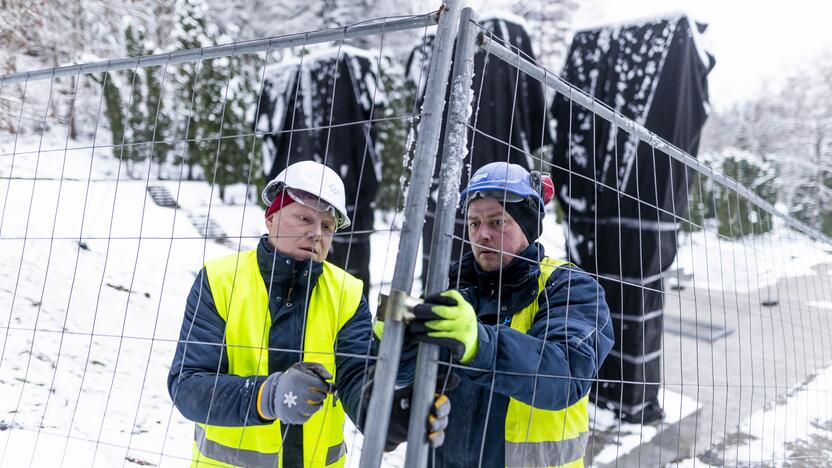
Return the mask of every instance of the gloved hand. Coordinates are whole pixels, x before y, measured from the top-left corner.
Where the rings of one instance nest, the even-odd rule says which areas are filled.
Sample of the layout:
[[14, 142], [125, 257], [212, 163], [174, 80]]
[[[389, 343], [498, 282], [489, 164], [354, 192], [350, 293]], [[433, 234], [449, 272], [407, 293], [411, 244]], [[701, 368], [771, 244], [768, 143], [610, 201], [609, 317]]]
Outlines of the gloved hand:
[[[442, 375], [437, 378], [437, 392], [426, 423], [428, 443], [434, 448], [438, 448], [443, 444], [449, 415], [451, 410], [451, 403], [449, 399], [444, 393], [457, 387], [459, 383], [459, 377], [452, 373], [448, 375]], [[385, 451], [392, 451], [400, 444], [407, 440], [413, 384], [395, 389], [394, 393], [390, 419], [385, 446]], [[364, 401], [369, 402], [372, 381], [365, 386]]]
[[320, 363], [310, 362], [298, 362], [291, 366], [287, 371], [271, 374], [261, 386], [257, 400], [258, 411], [263, 418], [270, 419], [277, 419], [286, 424], [303, 424], [317, 411], [321, 408], [322, 404], [328, 393], [333, 393], [333, 385], [325, 380], [332, 379], [331, 373]]
[[432, 448], [437, 448], [443, 445], [445, 437], [445, 430], [448, 426], [451, 407], [450, 399], [445, 394], [437, 394], [430, 412], [428, 419], [428, 424], [427, 435], [429, 443]]
[[[407, 327], [405, 330], [405, 337], [402, 343], [402, 352], [403, 358], [407, 356], [411, 353], [415, 354], [418, 343], [408, 337]], [[376, 320], [372, 326], [373, 336], [375, 343], [380, 344], [383, 337], [385, 322], [381, 320]]]
[[407, 329], [414, 341], [437, 344], [449, 348], [454, 359], [464, 364], [471, 360], [476, 354], [478, 347], [478, 323], [474, 309], [457, 290], [449, 290], [425, 298], [425, 302], [414, 307], [413, 312], [415, 317], [408, 325]]

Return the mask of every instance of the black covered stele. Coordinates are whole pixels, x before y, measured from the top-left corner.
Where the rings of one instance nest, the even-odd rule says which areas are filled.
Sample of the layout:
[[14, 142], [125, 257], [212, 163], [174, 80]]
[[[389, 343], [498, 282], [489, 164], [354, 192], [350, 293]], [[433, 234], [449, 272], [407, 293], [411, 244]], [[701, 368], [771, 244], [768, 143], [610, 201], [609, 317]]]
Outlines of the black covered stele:
[[[590, 394], [601, 404], [620, 411], [623, 418], [636, 421], [660, 418], [657, 399], [660, 377], [663, 295], [662, 274], [675, 259], [678, 220], [687, 216], [687, 192], [692, 178], [684, 165], [617, 129], [590, 111], [559, 96], [553, 103], [552, 112], [557, 121], [553, 176], [557, 195], [569, 221], [567, 249], [571, 261], [590, 273], [597, 273], [613, 317], [616, 344], [599, 371], [600, 386]], [[574, 38], [561, 77], [695, 157], [708, 110], [707, 76], [715, 61], [699, 44], [699, 25], [692, 24], [685, 15], [632, 24], [579, 31]]]

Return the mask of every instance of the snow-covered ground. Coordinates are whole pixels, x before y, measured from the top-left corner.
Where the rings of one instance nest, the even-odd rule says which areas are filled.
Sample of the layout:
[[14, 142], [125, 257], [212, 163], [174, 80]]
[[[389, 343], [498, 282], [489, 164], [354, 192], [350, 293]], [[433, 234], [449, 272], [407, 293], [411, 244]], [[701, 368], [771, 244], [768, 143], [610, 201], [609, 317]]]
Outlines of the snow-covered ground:
[[[189, 456], [193, 427], [171, 408], [164, 381], [178, 334], [184, 297], [203, 259], [229, 252], [226, 247], [203, 241], [183, 213], [155, 206], [146, 194], [145, 181], [114, 180], [115, 166], [110, 158], [90, 157], [89, 151], [69, 152], [62, 183], [63, 152], [16, 156], [14, 172], [7, 156], [0, 161], [0, 171], [16, 179], [2, 181], [3, 210], [0, 305], [0, 322], [3, 327], [0, 397], [3, 423], [13, 429], [0, 432], [0, 466], [37, 466], [111, 466], [125, 463], [125, 448], [129, 446], [134, 459], [159, 464], [162, 451], [174, 465], [184, 465]], [[207, 211], [208, 187], [204, 184], [183, 184], [183, 205], [189, 202], [195, 211]], [[237, 215], [227, 217], [247, 234], [248, 221], [257, 215], [257, 208], [236, 209]], [[78, 238], [83, 235], [87, 249], [79, 249]], [[87, 183], [89, 173], [98, 182]]]
[[762, 235], [750, 236], [733, 241], [716, 234], [716, 227], [708, 224], [705, 231], [699, 231], [682, 237], [678, 245], [678, 254], [674, 263], [669, 270], [669, 280], [672, 284], [677, 281], [675, 272], [679, 271], [682, 282], [693, 283], [698, 290], [749, 292], [774, 286], [779, 279], [806, 276], [814, 276], [818, 274], [813, 268], [818, 265], [832, 264], [832, 246], [822, 244], [783, 226], [783, 222], [775, 218], [773, 231]]
[[[238, 240], [243, 248], [253, 247], [263, 228], [263, 212], [257, 205], [245, 205], [241, 186], [230, 189], [235, 205], [224, 205], [204, 182], [149, 181], [165, 187], [178, 200], [180, 210], [155, 206], [147, 193], [145, 180], [127, 180], [108, 150], [62, 150], [65, 140], [53, 132], [43, 141], [31, 134], [20, 136], [14, 151], [14, 136], [0, 135], [0, 336], [0, 466], [119, 466], [148, 463], [163, 466], [185, 466], [189, 463], [193, 426], [174, 409], [167, 394], [166, 377], [180, 327], [185, 296], [203, 260], [229, 253]], [[756, 289], [774, 270], [795, 276], [811, 273], [810, 266], [832, 262], [829, 253], [791, 232], [780, 230], [771, 235], [737, 242], [718, 241], [712, 234], [696, 234], [680, 245], [677, 266], [687, 273], [695, 273], [696, 287]], [[371, 268], [379, 283], [390, 282], [395, 260], [401, 215], [378, 214], [372, 245]], [[563, 257], [563, 231], [551, 214], [545, 219], [543, 241], [550, 256]], [[190, 218], [209, 215], [231, 239], [225, 245], [203, 239]], [[634, 447], [636, 440], [622, 439], [617, 447], [606, 448], [596, 457], [606, 460]], [[349, 428], [349, 465], [357, 467], [361, 441]], [[403, 447], [386, 457], [387, 465], [400, 467], [404, 452]], [[811, 383], [827, 390], [832, 383], [825, 372]], [[759, 438], [766, 444], [801, 436], [790, 431], [788, 436]], [[808, 423], [783, 421], [782, 428], [806, 430]], [[594, 422], [600, 429], [609, 423], [600, 411]], [[678, 407], [695, 408], [696, 404], [680, 397]], [[652, 435], [647, 429], [635, 431], [642, 440]], [[766, 445], [763, 453], [773, 453], [776, 449]], [[369, 298], [374, 304], [378, 283]], [[829, 302], [813, 305], [830, 308]], [[86, 248], [78, 247], [82, 237]]]
[[683, 467], [729, 466], [825, 466], [832, 457], [832, 405], [829, 399], [829, 390], [832, 385], [832, 366], [820, 370], [807, 381], [793, 388], [785, 398], [776, 401], [757, 411], [740, 424], [739, 429], [725, 437], [722, 442], [712, 447], [710, 451], [695, 458], [685, 459], [678, 465]]
[[589, 410], [590, 420], [590, 427], [593, 433], [606, 433], [611, 440], [593, 458], [593, 463], [608, 466], [615, 463], [618, 458], [627, 455], [642, 444], [647, 444], [658, 435], [662, 429], [673, 425], [697, 411], [700, 406], [695, 400], [684, 395], [663, 388], [659, 390], [658, 399], [666, 410], [666, 415], [661, 424], [646, 425], [623, 423], [617, 418], [616, 412], [591, 405]]
[[[128, 463], [185, 466], [189, 464], [193, 426], [172, 407], [165, 383], [181, 322], [185, 296], [204, 260], [229, 253], [238, 240], [243, 248], [253, 247], [264, 229], [262, 208], [244, 205], [243, 187], [232, 188], [229, 198], [238, 200], [236, 205], [223, 205], [205, 182], [150, 181], [150, 185], [163, 186], [178, 200], [179, 210], [156, 206], [146, 192], [147, 181], [123, 178], [117, 179], [118, 163], [106, 155], [92, 156], [89, 150], [35, 152], [39, 144], [44, 149], [61, 149], [64, 142], [57, 138], [43, 141], [31, 136], [17, 140], [17, 151], [12, 162], [14, 140], [0, 140], [0, 197], [2, 201], [0, 285], [0, 466], [122, 466]], [[401, 217], [390, 215], [379, 217], [373, 239], [372, 269], [388, 282], [392, 276]], [[224, 245], [204, 240], [189, 218], [209, 215], [231, 239]], [[357, 466], [360, 442], [350, 442], [350, 463]], [[397, 452], [388, 456], [393, 460], [402, 455]], [[82, 236], [86, 248], [78, 247]]]

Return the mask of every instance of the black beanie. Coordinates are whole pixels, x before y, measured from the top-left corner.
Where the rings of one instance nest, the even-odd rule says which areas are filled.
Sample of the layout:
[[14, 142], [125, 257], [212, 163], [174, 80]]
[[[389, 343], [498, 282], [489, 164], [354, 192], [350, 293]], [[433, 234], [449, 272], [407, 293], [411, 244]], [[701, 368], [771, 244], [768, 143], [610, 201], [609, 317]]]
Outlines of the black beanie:
[[531, 206], [527, 199], [520, 202], [509, 202], [505, 203], [505, 211], [509, 213], [518, 224], [525, 235], [530, 244], [536, 240], [542, 232], [542, 220], [543, 216], [536, 207]]

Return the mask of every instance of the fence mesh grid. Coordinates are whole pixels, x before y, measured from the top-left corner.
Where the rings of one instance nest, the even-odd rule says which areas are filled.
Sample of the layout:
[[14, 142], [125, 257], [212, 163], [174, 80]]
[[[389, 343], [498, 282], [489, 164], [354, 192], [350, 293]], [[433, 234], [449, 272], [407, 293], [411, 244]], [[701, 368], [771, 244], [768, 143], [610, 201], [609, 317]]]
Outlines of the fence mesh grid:
[[[264, 232], [263, 209], [251, 187], [263, 186], [261, 153], [277, 154], [271, 164], [287, 166], [313, 135], [322, 135], [321, 162], [346, 149], [331, 136], [338, 129], [366, 135], [357, 161], [343, 171], [352, 217], [366, 220], [333, 237], [337, 261], [351, 271], [366, 262], [368, 310], [376, 312], [378, 292], [388, 291], [400, 226], [427, 67], [410, 66], [411, 92], [391, 94], [405, 72], [384, 46], [391, 36], [428, 38], [431, 13], [421, 28], [363, 37], [374, 49], [363, 55], [342, 39], [327, 51], [301, 41], [292, 54], [278, 47], [203, 60], [195, 59], [111, 71], [0, 84], [3, 119], [13, 121], [15, 132], [0, 131], [0, 240], [5, 254], [0, 261], [0, 325], [3, 338], [0, 354], [0, 466], [189, 465], [195, 428], [168, 396], [168, 373], [177, 346], [195, 346], [215, 357], [215, 367], [203, 370], [213, 383], [209, 405], [221, 405], [228, 395], [213, 395], [223, 373], [225, 342], [194, 341], [182, 319], [187, 290], [204, 279], [199, 269], [207, 261], [235, 251], [255, 248]], [[466, 460], [481, 467], [492, 465], [489, 433], [504, 434], [493, 403], [511, 396], [552, 407], [562, 394], [591, 387], [586, 461], [595, 465], [695, 463], [714, 465], [825, 465], [831, 457], [828, 393], [831, 383], [828, 309], [832, 308], [832, 243], [825, 237], [753, 198], [736, 182], [695, 160], [680, 161], [662, 141], [618, 120], [623, 114], [595, 98], [586, 107], [577, 87], [555, 88], [558, 77], [490, 28], [481, 30], [479, 90], [491, 75], [510, 76], [508, 134], [489, 133], [479, 124], [494, 111], [475, 93], [468, 125], [467, 182], [487, 152], [556, 176], [560, 210], [548, 205], [539, 235], [547, 257], [576, 263], [557, 268], [558, 286], [541, 290], [547, 313], [534, 316], [536, 338], [518, 342], [505, 311], [519, 303], [501, 266], [494, 276], [495, 323], [490, 323], [497, 353], [522, 350], [522, 364], [494, 360], [488, 369], [447, 362], [441, 365], [476, 381], [482, 395], [482, 417]], [[654, 388], [665, 417], [653, 422], [623, 422], [617, 411], [626, 406], [622, 389], [618, 400], [599, 397], [604, 384], [642, 388], [641, 404], [647, 404], [647, 388]], [[597, 373], [599, 342], [608, 319], [616, 342], [609, 355], [643, 375], [649, 360], [660, 359], [659, 378], [625, 379]], [[454, 233], [456, 263], [470, 247], [491, 248], [512, 257], [532, 271], [549, 262], [539, 251], [529, 259], [507, 250], [501, 240], [475, 243], [466, 227]], [[656, 299], [659, 308], [638, 312], [599, 304], [600, 298], [625, 292]], [[374, 361], [367, 322], [360, 353], [335, 352], [333, 356], [362, 362], [356, 388], [364, 388]], [[589, 205], [612, 199], [613, 222], [575, 208], [577, 181], [591, 188]], [[366, 117], [339, 116], [335, 94], [349, 88], [365, 98]], [[622, 340], [659, 318], [658, 354], [641, 341], [638, 349], [624, 349]], [[549, 363], [585, 350], [593, 374], [556, 373]], [[538, 122], [518, 110], [529, 86], [541, 86], [544, 114]], [[358, 466], [362, 436], [351, 426], [346, 431], [347, 465]], [[347, 55], [372, 69], [372, 80], [360, 84], [341, 64]], [[537, 128], [540, 141], [518, 147], [515, 133], [521, 119], [525, 128]], [[595, 255], [581, 257], [579, 224], [593, 232]], [[309, 80], [323, 81], [324, 112], [308, 112], [314, 107]], [[656, 250], [660, 274], [644, 274], [645, 244]], [[385, 202], [370, 206], [365, 176], [375, 178]], [[649, 146], [649, 157], [632, 157], [632, 169], [618, 167], [622, 154]], [[152, 116], [143, 133], [126, 131], [130, 117]], [[267, 356], [299, 356], [304, 349], [269, 346]], [[118, 107], [128, 122], [117, 136], [109, 110]], [[471, 288], [460, 267], [450, 274], [450, 287]], [[635, 182], [625, 187], [603, 174], [632, 173]], [[234, 122], [234, 105], [246, 101], [248, 121]], [[558, 105], [566, 119], [552, 129], [548, 110]], [[385, 456], [385, 465], [403, 465], [403, 448]], [[615, 275], [598, 266], [609, 253], [617, 258]], [[117, 103], [108, 91], [114, 80], [126, 86]], [[681, 200], [658, 189], [663, 184], [682, 187]], [[570, 314], [583, 317], [589, 329], [571, 329]], [[144, 100], [137, 89], [157, 85], [155, 99]], [[601, 153], [611, 153], [612, 168], [596, 168]], [[381, 139], [392, 158], [377, 155], [373, 138]], [[550, 131], [567, 142], [560, 159]], [[585, 154], [575, 149], [586, 134], [592, 139]], [[666, 231], [655, 246], [640, 237]], [[92, 124], [93, 132], [77, 132], [77, 122]], [[621, 227], [638, 235], [625, 245]], [[203, 90], [223, 97], [217, 102], [205, 101]], [[255, 399], [247, 393], [244, 414], [249, 414]], [[635, 219], [621, 214], [622, 206], [635, 208]], [[262, 105], [276, 106], [261, 121]], [[359, 392], [358, 409], [367, 405], [364, 392]], [[587, 296], [584, 277], [595, 279]], [[571, 166], [583, 157], [585, 170]], [[539, 73], [529, 75], [525, 60]], [[589, 338], [594, 348], [579, 348]]]
[[[593, 185], [590, 203], [597, 207], [599, 192], [612, 192], [618, 214], [618, 233], [605, 241], [619, 244], [614, 250], [598, 245], [598, 251], [619, 254], [618, 269], [626, 269], [626, 259], [636, 264], [637, 277], [599, 272], [597, 255], [593, 264], [581, 265], [603, 284], [608, 298], [616, 289], [635, 288], [639, 294], [659, 293], [664, 323], [661, 342], [661, 381], [598, 379], [594, 382], [661, 387], [658, 398], [666, 416], [657, 424], [622, 423], [616, 416], [624, 396], [612, 412], [604, 405], [595, 406], [590, 413], [592, 432], [587, 458], [600, 465], [617, 462], [650, 465], [677, 462], [696, 454], [698, 463], [740, 465], [828, 462], [824, 445], [829, 436], [823, 411], [827, 390], [822, 382], [829, 358], [824, 339], [829, 330], [825, 310], [830, 291], [826, 261], [829, 250], [828, 238], [806, 227], [739, 193], [737, 183], [707, 178], [709, 168], [692, 159], [685, 165], [671, 163], [671, 155], [662, 150], [664, 142], [646, 138], [623, 121], [607, 141], [595, 139], [596, 128], [624, 119], [619, 110], [593, 99], [589, 107], [573, 101], [582, 90], [570, 86], [566, 92], [558, 88], [568, 107], [566, 124], [567, 156], [553, 162], [515, 146], [511, 151], [521, 152], [550, 171], [564, 173], [571, 190], [574, 179], [583, 179]], [[676, 257], [671, 267], [661, 273], [658, 288], [637, 263], [645, 256], [641, 235], [664, 217], [672, 218]], [[620, 161], [619, 130], [640, 145], [650, 145], [649, 158], [634, 157], [635, 191], [585, 175], [601, 173], [594, 165], [605, 143], [615, 165]], [[653, 356], [628, 356], [618, 345], [653, 312], [645, 309], [640, 317], [627, 317], [628, 310], [615, 310], [610, 304], [617, 340], [611, 355], [642, 365]], [[684, 179], [684, 213], [659, 206], [657, 177]], [[628, 200], [638, 204], [636, 252], [624, 250], [620, 228], [629, 224], [620, 207]], [[520, 60], [535, 62], [520, 49], [487, 31], [482, 33], [499, 46], [485, 45], [487, 54], [501, 46], [506, 53], [502, 59], [520, 72]], [[561, 194], [567, 246], [573, 247], [579, 234], [572, 228], [579, 215], [572, 211], [578, 194]], [[571, 147], [582, 141], [573, 135], [573, 126], [583, 125], [584, 135], [590, 134], [592, 143], [586, 145], [590, 169], [584, 173], [571, 167], [582, 155]], [[642, 194], [638, 164], [652, 164], [653, 191]], [[722, 209], [731, 222], [718, 225], [700, 214], [703, 208]], [[555, 75], [538, 67], [535, 79], [546, 82]], [[565, 257], [580, 263], [576, 250], [566, 249]], [[591, 223], [596, 233], [603, 222], [596, 213]], [[609, 111], [609, 123], [598, 117], [600, 107]], [[646, 209], [655, 212], [649, 221], [640, 219]], [[662, 256], [661, 237], [653, 248]], [[656, 168], [658, 163], [669, 169], [662, 174]], [[622, 173], [616, 165], [610, 172]]]
[[[316, 156], [327, 164], [330, 134], [345, 126], [363, 130], [393, 122], [396, 133], [411, 134], [420, 111], [406, 95], [390, 105], [384, 96], [386, 75], [399, 73], [385, 48], [385, 40], [400, 33], [385, 32], [385, 23], [408, 18], [381, 18], [377, 35], [364, 37], [374, 50], [362, 53], [342, 40], [327, 46], [299, 42], [293, 54], [270, 46], [263, 52], [146, 67], [5, 85], [1, 92], [18, 131], [5, 135], [3, 143], [3, 212], [0, 229], [5, 251], [2, 371], [4, 375], [3, 464], [23, 466], [160, 464], [181, 466], [190, 462], [194, 427], [175, 408], [167, 389], [168, 372], [176, 345], [216, 348], [229, 347], [222, 342], [203, 342], [179, 335], [185, 296], [204, 262], [231, 252], [255, 248], [264, 230], [262, 209], [249, 186], [256, 186], [264, 138], [285, 138], [292, 149], [292, 137], [314, 133], [327, 143]], [[263, 89], [288, 61], [295, 89], [284, 104], [292, 117], [282, 129], [251, 129], [252, 122], [229, 122], [225, 111], [242, 99], [230, 96], [243, 78], [255, 79], [252, 99], [265, 94]], [[372, 236], [376, 248], [372, 289], [377, 292], [388, 282], [393, 266], [387, 259], [397, 245], [403, 191], [388, 188], [391, 208], [362, 229], [356, 229], [355, 215], [366, 215], [351, 207], [353, 226], [334, 237]], [[150, 135], [122, 133], [120, 141], [107, 141], [108, 79], [128, 85], [125, 102], [118, 103], [127, 119], [140, 117], [132, 100], [141, 81], [156, 79], [161, 92], [154, 109], [144, 110], [154, 119]], [[341, 80], [357, 86], [349, 68], [338, 70], [340, 64], [354, 65], [358, 58], [374, 63], [374, 82], [362, 83], [368, 118], [335, 122], [335, 103]], [[305, 80], [323, 77], [321, 91], [329, 94], [329, 113], [303, 116], [314, 91]], [[358, 151], [360, 170], [352, 186], [361, 187], [361, 175], [378, 173], [380, 164], [369, 139]], [[81, 102], [89, 108], [70, 109], [68, 120], [51, 88], [59, 79], [76, 82], [70, 105]], [[70, 137], [70, 123], [76, 112], [93, 121], [94, 133]], [[356, 466], [361, 440], [353, 428], [349, 435], [349, 462]], [[406, 34], [424, 34], [436, 14], [412, 18], [419, 26]], [[170, 109], [174, 92], [186, 92], [183, 109]], [[244, 149], [243, 160], [229, 160], [229, 145]], [[229, 169], [243, 173], [242, 181], [219, 180]], [[340, 264], [352, 265], [364, 259], [351, 260], [349, 241]], [[203, 94], [206, 89], [220, 94], [211, 109]], [[368, 348], [360, 354], [340, 353], [372, 364]], [[274, 164], [295, 162], [295, 154], [279, 154]], [[269, 347], [269, 352], [298, 355], [301, 350]], [[399, 166], [389, 170], [401, 174], [406, 165], [401, 153]], [[350, 203], [359, 201], [362, 190], [352, 190]], [[206, 373], [219, 376], [220, 360]], [[218, 61], [238, 61], [236, 70]], [[195, 160], [194, 153], [210, 158], [207, 162]], [[361, 342], [370, 343], [369, 325]], [[205, 120], [216, 120], [216, 125], [206, 130]], [[168, 160], [157, 156], [164, 151], [172, 155]], [[177, 83], [185, 75], [191, 82]], [[193, 132], [199, 122], [202, 133]]]

